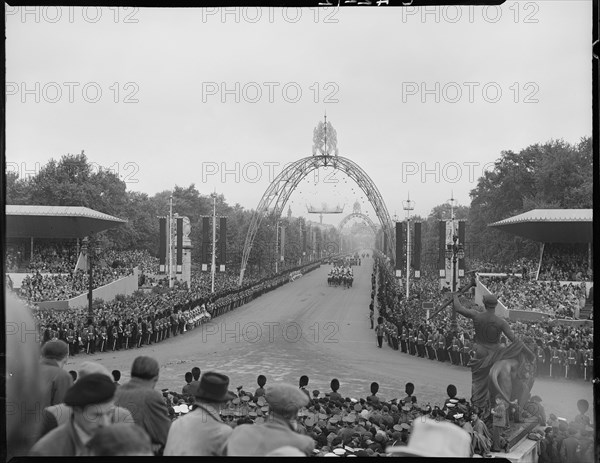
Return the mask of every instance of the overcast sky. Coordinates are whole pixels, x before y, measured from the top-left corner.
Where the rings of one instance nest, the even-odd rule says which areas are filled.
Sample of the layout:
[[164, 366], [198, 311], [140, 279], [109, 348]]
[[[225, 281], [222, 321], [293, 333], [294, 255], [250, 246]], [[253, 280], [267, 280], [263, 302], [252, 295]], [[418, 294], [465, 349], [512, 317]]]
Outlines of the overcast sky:
[[[7, 169], [27, 175], [53, 157], [84, 151], [90, 161], [119, 173], [130, 189], [150, 194], [194, 182], [201, 193], [222, 192], [229, 203], [255, 208], [268, 185], [287, 163], [312, 154], [313, 129], [326, 113], [337, 132], [339, 154], [358, 163], [378, 187], [391, 216], [405, 217], [401, 202], [409, 195], [416, 202], [414, 212], [426, 217], [433, 207], [450, 199], [452, 191], [459, 204], [466, 205], [483, 169], [499, 157], [502, 150], [517, 150], [558, 137], [574, 144], [591, 133], [591, 1], [508, 2], [499, 7], [366, 8], [317, 9], [147, 9], [7, 8], [6, 30], [7, 72]], [[317, 179], [311, 174], [292, 195], [290, 203], [294, 215], [306, 215], [306, 204], [345, 205], [347, 213], [357, 199], [371, 218], [376, 218], [363, 192], [342, 174], [326, 177], [323, 172]], [[324, 222], [337, 223], [346, 214], [326, 217]]]

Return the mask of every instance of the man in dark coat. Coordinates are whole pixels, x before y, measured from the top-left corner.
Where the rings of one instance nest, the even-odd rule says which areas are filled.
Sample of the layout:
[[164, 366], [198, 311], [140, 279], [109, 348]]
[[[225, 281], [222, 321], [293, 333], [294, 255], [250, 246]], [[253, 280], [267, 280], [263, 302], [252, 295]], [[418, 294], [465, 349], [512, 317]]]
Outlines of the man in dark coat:
[[115, 404], [130, 410], [134, 418], [135, 423], [143, 428], [151, 438], [155, 452], [159, 452], [166, 442], [171, 421], [162, 394], [154, 389], [159, 377], [159, 363], [152, 357], [140, 356], [134, 360], [131, 371], [131, 380], [119, 387], [115, 395]]
[[104, 374], [96, 373], [83, 377], [69, 389], [65, 396], [65, 404], [72, 408], [72, 414], [68, 422], [52, 430], [38, 441], [32, 448], [29, 454], [33, 456], [87, 456], [86, 444], [91, 438], [97, 429], [110, 425], [114, 410], [114, 404], [113, 399], [116, 387], [111, 379]]
[[56, 340], [45, 343], [41, 350], [42, 357], [40, 369], [40, 382], [43, 392], [43, 399], [40, 405], [40, 410], [53, 405], [63, 402], [66, 393], [73, 383], [73, 379], [69, 373], [63, 369], [68, 359], [68, 346], [64, 341]]

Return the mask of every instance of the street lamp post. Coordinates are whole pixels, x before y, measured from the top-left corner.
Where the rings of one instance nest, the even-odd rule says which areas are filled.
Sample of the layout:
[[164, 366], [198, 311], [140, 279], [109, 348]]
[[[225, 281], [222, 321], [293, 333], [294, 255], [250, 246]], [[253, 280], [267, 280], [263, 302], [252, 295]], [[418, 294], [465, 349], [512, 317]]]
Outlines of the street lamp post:
[[217, 196], [216, 191], [210, 195], [213, 199], [213, 216], [212, 239], [212, 248], [211, 271], [211, 293], [214, 293], [215, 269], [216, 263], [216, 242], [215, 244], [216, 238], [216, 200]]
[[275, 228], [276, 226], [276, 232], [275, 251], [275, 274], [279, 273], [278, 272], [278, 266], [279, 254], [278, 250], [279, 234], [279, 221], [276, 221]]
[[[453, 227], [453, 244], [448, 244], [446, 251], [446, 257], [452, 259], [452, 293], [456, 293], [457, 289], [458, 279], [458, 273], [457, 264], [459, 259], [463, 259], [465, 255], [463, 245], [458, 243], [458, 237], [454, 230], [454, 225]], [[457, 320], [456, 311], [453, 309], [452, 313], [451, 324], [450, 328], [453, 333], [457, 333]]]
[[415, 202], [410, 200], [410, 195], [408, 195], [407, 201], [403, 201], [403, 208], [407, 213], [407, 219], [406, 217], [407, 225], [406, 229], [407, 235], [406, 263], [406, 299], [408, 302], [409, 294], [409, 286], [410, 264], [410, 211], [414, 210]]
[[93, 321], [93, 267], [93, 259], [99, 252], [99, 246], [97, 242], [91, 240], [87, 236], [82, 239], [82, 252], [86, 255], [87, 259], [88, 273], [88, 317]]

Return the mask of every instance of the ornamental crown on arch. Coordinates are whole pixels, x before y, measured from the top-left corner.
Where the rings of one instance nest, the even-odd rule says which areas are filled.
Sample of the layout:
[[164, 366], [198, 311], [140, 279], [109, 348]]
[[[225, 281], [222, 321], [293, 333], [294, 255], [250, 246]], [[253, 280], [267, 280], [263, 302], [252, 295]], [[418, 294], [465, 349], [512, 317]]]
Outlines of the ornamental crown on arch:
[[317, 126], [314, 128], [313, 135], [313, 149], [312, 147], [313, 156], [317, 155], [322, 156], [331, 156], [333, 155], [338, 156], [337, 139], [337, 134], [331, 123], [332, 122], [319, 122]]

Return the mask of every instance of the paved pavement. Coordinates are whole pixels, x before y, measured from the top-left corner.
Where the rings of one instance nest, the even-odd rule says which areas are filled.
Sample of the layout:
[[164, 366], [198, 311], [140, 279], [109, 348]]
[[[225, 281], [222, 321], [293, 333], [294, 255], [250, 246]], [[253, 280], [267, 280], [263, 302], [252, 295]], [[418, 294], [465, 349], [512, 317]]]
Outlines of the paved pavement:
[[[128, 380], [131, 363], [137, 355], [151, 355], [161, 364], [161, 375], [157, 388], [168, 388], [180, 392], [185, 383], [184, 374], [196, 365], [204, 372], [212, 370], [227, 374], [232, 379], [231, 390], [240, 385], [252, 392], [256, 387], [256, 377], [260, 374], [267, 376], [267, 383], [282, 380], [296, 385], [301, 375], [306, 374], [310, 379], [308, 388], [329, 391], [329, 381], [335, 377], [340, 380], [342, 396], [367, 397], [372, 380], [380, 384], [380, 396], [384, 398], [403, 397], [404, 385], [409, 381], [415, 383], [415, 394], [421, 403], [441, 404], [446, 396], [446, 386], [451, 383], [457, 386], [459, 397], [470, 397], [470, 371], [466, 368], [414, 357], [392, 349], [385, 344], [382, 349], [377, 348], [374, 331], [370, 329], [368, 313], [372, 259], [363, 259], [362, 266], [354, 268], [354, 288], [328, 287], [325, 277], [330, 267], [326, 265], [194, 330], [154, 345], [128, 351], [76, 356], [65, 366], [67, 370], [76, 369], [82, 361], [91, 360], [105, 364], [109, 370], [118, 369], [123, 373], [121, 384]], [[547, 412], [570, 419], [577, 414], [576, 401], [583, 397], [593, 404], [590, 382], [537, 379], [532, 392], [541, 396]]]

